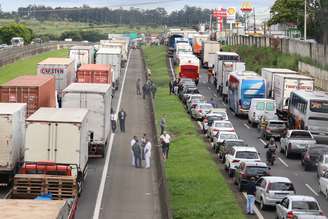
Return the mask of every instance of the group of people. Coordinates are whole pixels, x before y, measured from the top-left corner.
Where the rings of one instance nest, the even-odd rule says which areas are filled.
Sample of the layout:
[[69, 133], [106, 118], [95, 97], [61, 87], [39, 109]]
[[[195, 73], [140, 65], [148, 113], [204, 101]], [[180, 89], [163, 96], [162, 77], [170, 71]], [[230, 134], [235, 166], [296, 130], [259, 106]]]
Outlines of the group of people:
[[178, 79], [172, 80], [169, 82], [169, 93], [170, 95], [173, 94], [177, 95], [182, 89], [182, 87], [180, 83], [180, 78], [176, 78]]
[[[121, 109], [118, 113], [118, 118], [120, 126], [120, 128], [121, 132], [125, 132], [125, 122], [127, 115], [127, 114], [123, 109], [122, 107]], [[110, 116], [112, 132], [115, 133], [117, 126], [115, 113], [113, 109], [111, 107], [111, 111]]]
[[[147, 80], [141, 88], [141, 80], [139, 77], [136, 82], [136, 94], [138, 95], [142, 95], [144, 100], [145, 99], [147, 95], [148, 96], [152, 95], [153, 98], [155, 98], [155, 93], [156, 95], [157, 88], [154, 82], [150, 79]], [[142, 88], [142, 93], [141, 91]]]
[[144, 134], [139, 140], [137, 136], [135, 136], [133, 137], [130, 143], [131, 147], [132, 163], [133, 166], [137, 168], [141, 168], [142, 167], [142, 163], [143, 159], [145, 162], [145, 168], [150, 168], [151, 150], [152, 146], [150, 141], [146, 134]]

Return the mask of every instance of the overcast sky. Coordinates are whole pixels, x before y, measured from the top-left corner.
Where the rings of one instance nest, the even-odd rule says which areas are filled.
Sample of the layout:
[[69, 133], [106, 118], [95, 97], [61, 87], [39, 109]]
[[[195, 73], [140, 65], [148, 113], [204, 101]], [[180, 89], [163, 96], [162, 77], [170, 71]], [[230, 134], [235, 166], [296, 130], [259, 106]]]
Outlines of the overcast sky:
[[[66, 7], [76, 6], [77, 7], [86, 4], [92, 7], [99, 7], [106, 6], [112, 8], [116, 8], [122, 6], [129, 7], [133, 6], [139, 8], [150, 8], [163, 7], [170, 11], [171, 11], [183, 8], [184, 5], [196, 6], [204, 8], [210, 8], [227, 7], [231, 6], [239, 8], [244, 0], [0, 0], [0, 3], [3, 11], [10, 11], [17, 10], [18, 7], [25, 7], [31, 4], [43, 5], [55, 7], [59, 6]], [[270, 8], [275, 0], [252, 0], [251, 2], [260, 14], [267, 14]]]

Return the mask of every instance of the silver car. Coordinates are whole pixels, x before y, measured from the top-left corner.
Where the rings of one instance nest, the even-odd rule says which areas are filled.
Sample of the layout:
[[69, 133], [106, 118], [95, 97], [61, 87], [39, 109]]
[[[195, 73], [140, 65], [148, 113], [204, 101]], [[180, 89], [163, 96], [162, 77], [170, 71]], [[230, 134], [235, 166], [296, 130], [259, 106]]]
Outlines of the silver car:
[[324, 173], [328, 171], [328, 154], [321, 154], [319, 158], [319, 160], [317, 166], [317, 176], [319, 177], [324, 175]]
[[202, 120], [205, 116], [209, 111], [209, 110], [213, 108], [214, 107], [210, 104], [206, 103], [199, 103], [201, 104], [197, 104], [195, 108], [191, 110], [191, 114], [192, 118], [201, 120], [201, 118]]
[[278, 219], [297, 218], [297, 216], [306, 216], [304, 215], [310, 216], [308, 215], [318, 216], [322, 215], [322, 211], [319, 205], [319, 204], [315, 198], [310, 196], [294, 195], [290, 195], [286, 197], [281, 201], [281, 202], [276, 205], [276, 211], [277, 217]]
[[284, 152], [286, 157], [288, 158], [289, 157], [291, 153], [296, 153], [301, 154], [301, 153], [306, 151], [307, 148], [312, 146], [317, 143], [316, 142], [316, 141], [312, 135], [308, 130], [288, 130], [285, 136], [283, 136], [280, 140], [280, 152]]
[[268, 176], [264, 176], [266, 177], [261, 177], [256, 183], [256, 199], [255, 197], [256, 202], [260, 203], [260, 207], [263, 211], [267, 206], [274, 206], [278, 203], [288, 195], [294, 195], [295, 191], [294, 187], [292, 183], [288, 178], [284, 177]]
[[189, 94], [188, 100], [187, 98], [186, 105], [187, 109], [189, 109], [192, 101], [198, 99], [204, 100], [205, 102], [205, 99], [203, 95], [199, 94], [191, 94], [190, 96]]

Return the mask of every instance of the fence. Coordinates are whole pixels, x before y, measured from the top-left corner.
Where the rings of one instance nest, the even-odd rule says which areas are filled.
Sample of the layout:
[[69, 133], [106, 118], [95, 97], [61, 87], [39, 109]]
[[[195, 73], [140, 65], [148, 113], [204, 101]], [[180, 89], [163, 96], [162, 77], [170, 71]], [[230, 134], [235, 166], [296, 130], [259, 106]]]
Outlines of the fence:
[[298, 55], [302, 57], [306, 57], [310, 58], [315, 62], [323, 66], [328, 66], [328, 45], [319, 44], [292, 39], [285, 39], [266, 37], [245, 36], [243, 35], [235, 35], [227, 37], [227, 41], [228, 45], [241, 45], [254, 46], [259, 48], [262, 47], [269, 47], [278, 50], [284, 53], [293, 54]]
[[324, 70], [321, 69], [311, 65], [301, 62], [300, 63], [299, 61], [298, 66], [299, 71], [314, 78], [315, 78], [315, 87], [316, 87], [323, 90], [328, 90], [328, 71]]
[[84, 43], [78, 42], [65, 42], [59, 41], [57, 42], [52, 42], [40, 44], [27, 45], [23, 47], [14, 47], [5, 49], [1, 51], [0, 52], [0, 67], [4, 65], [12, 63], [22, 58], [35, 55], [40, 53], [63, 48], [68, 48], [75, 45], [89, 45]]

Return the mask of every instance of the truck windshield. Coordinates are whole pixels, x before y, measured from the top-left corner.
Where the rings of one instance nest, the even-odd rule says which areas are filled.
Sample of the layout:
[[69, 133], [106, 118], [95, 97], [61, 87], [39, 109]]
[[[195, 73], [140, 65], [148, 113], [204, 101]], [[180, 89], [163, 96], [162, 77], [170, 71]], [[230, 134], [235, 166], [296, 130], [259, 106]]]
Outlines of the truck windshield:
[[269, 111], [274, 111], [275, 109], [274, 110], [275, 106], [274, 108], [274, 103], [270, 102], [269, 101], [266, 105], [266, 110]]
[[265, 103], [263, 102], [257, 102], [256, 105], [256, 110], [263, 111], [264, 111], [265, 107]]

